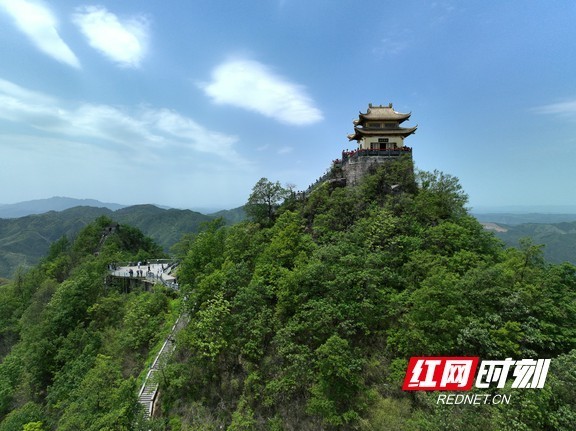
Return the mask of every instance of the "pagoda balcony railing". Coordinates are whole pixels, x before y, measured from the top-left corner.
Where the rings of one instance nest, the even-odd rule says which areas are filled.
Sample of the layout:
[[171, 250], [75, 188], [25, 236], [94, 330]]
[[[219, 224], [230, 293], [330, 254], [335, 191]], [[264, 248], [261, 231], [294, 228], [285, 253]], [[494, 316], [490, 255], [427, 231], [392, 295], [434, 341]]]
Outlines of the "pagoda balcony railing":
[[392, 149], [359, 149], [351, 151], [342, 151], [342, 159], [337, 162], [345, 162], [351, 159], [356, 159], [359, 157], [371, 156], [392, 157], [398, 157], [407, 154], [411, 154], [413, 148], [404, 146], [400, 148]]

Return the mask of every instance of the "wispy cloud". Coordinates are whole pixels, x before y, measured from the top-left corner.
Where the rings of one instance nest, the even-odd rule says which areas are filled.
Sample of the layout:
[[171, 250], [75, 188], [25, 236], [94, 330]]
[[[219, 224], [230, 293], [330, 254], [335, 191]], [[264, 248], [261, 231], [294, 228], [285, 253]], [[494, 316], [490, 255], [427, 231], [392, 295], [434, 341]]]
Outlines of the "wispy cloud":
[[268, 67], [256, 61], [244, 60], [233, 60], [220, 65], [212, 72], [212, 82], [199, 85], [215, 103], [232, 105], [253, 111], [287, 124], [304, 125], [315, 123], [323, 119], [322, 112], [317, 108], [303, 86], [291, 82], [276, 74]]
[[575, 100], [571, 100], [545, 105], [539, 107], [533, 108], [533, 111], [540, 114], [549, 114], [562, 116], [571, 118], [576, 119], [576, 98]]
[[280, 155], [283, 155], [292, 153], [294, 149], [295, 148], [291, 147], [286, 146], [281, 148], [276, 152]]
[[102, 6], [84, 6], [77, 9], [73, 17], [73, 21], [83, 33], [91, 46], [119, 65], [125, 67], [138, 67], [146, 54], [148, 38], [148, 20], [142, 16], [137, 16], [122, 20]]
[[373, 53], [377, 56], [382, 57], [386, 55], [395, 55], [399, 54], [404, 51], [409, 47], [409, 43], [404, 39], [400, 38], [396, 39], [384, 38], [380, 42], [380, 44], [373, 49]]
[[219, 158], [242, 162], [233, 147], [237, 141], [236, 137], [209, 130], [191, 119], [174, 111], [162, 108], [140, 107], [133, 111], [113, 106], [82, 103], [70, 106], [55, 98], [23, 88], [8, 81], [0, 79], [0, 118], [32, 127], [59, 136], [80, 139], [86, 144], [111, 147], [117, 152], [126, 153], [148, 157], [159, 151], [179, 150], [182, 157], [187, 149], [196, 153], [207, 153]]
[[0, 0], [0, 6], [7, 14], [11, 16], [15, 24], [22, 32], [26, 34], [36, 47], [48, 55], [61, 62], [76, 68], [80, 68], [80, 63], [77, 57], [60, 36], [57, 30], [57, 21], [50, 9], [45, 5], [41, 3], [27, 0]]
[[433, 2], [428, 5], [430, 12], [430, 24], [435, 25], [433, 26], [443, 25], [449, 20], [458, 12], [458, 8], [462, 4], [453, 2], [452, 0], [446, 1], [437, 1]]

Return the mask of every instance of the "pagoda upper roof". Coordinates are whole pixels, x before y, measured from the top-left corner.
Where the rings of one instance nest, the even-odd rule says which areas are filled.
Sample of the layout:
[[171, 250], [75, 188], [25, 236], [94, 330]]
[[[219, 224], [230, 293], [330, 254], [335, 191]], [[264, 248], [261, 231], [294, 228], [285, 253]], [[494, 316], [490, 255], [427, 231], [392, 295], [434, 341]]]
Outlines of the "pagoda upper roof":
[[410, 128], [366, 128], [355, 126], [354, 129], [355, 133], [348, 135], [348, 140], [359, 140], [366, 136], [399, 136], [406, 137], [416, 132], [417, 126]]
[[370, 102], [366, 113], [360, 112], [358, 120], [354, 120], [355, 125], [359, 124], [363, 124], [367, 121], [396, 121], [399, 123], [408, 120], [412, 113], [401, 113], [394, 110], [391, 102], [388, 106], [378, 105], [380, 106], [373, 106]]

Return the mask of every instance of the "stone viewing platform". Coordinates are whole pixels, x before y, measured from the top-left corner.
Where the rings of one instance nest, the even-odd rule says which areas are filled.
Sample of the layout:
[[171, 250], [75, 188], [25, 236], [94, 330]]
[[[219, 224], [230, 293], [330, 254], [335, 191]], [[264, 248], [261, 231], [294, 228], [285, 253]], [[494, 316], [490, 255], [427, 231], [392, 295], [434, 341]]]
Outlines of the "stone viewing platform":
[[148, 285], [161, 284], [167, 287], [177, 290], [179, 289], [176, 272], [178, 265], [178, 261], [167, 259], [151, 259], [145, 262], [135, 262], [113, 263], [109, 264], [109, 273], [106, 282], [107, 285], [116, 284], [119, 280], [124, 288], [129, 289], [138, 285], [144, 285], [145, 289]]

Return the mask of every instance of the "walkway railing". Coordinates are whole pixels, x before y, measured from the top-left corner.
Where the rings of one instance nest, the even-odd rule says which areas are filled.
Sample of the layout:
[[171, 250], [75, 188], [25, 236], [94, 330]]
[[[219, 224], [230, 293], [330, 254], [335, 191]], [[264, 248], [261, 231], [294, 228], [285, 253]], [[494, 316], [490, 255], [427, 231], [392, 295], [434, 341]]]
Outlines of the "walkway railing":
[[396, 157], [406, 154], [410, 154], [412, 151], [412, 147], [403, 147], [395, 149], [360, 149], [352, 151], [342, 151], [342, 158], [341, 162], [345, 162], [350, 159], [354, 159], [358, 157], [371, 156]]

